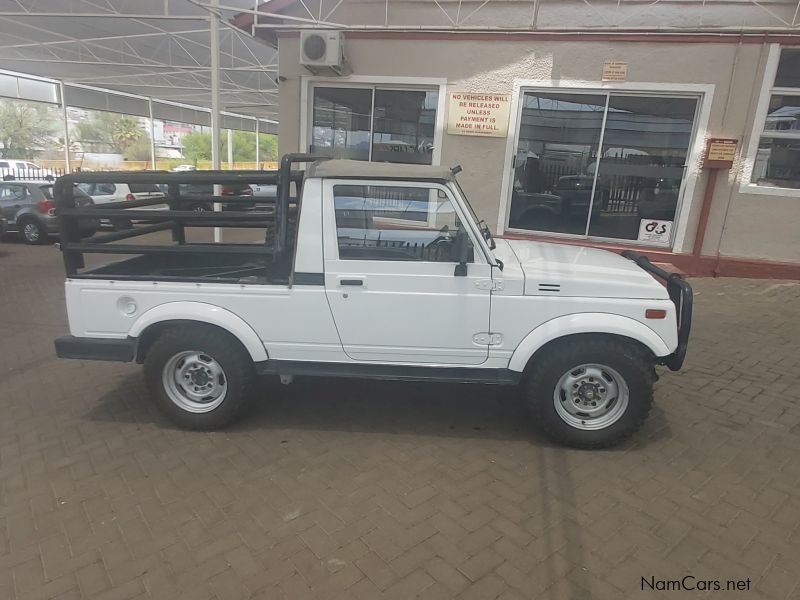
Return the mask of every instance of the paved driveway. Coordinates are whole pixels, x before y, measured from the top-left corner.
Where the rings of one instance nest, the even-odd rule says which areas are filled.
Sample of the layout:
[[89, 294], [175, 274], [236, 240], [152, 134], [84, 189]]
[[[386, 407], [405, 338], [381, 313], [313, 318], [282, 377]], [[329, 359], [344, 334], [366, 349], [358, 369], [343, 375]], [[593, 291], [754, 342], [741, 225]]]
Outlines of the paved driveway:
[[[657, 405], [644, 430], [626, 445], [612, 451], [584, 452], [556, 448], [532, 431], [513, 393], [491, 387], [305, 379], [287, 387], [265, 382], [263, 397], [244, 422], [225, 432], [205, 434], [177, 431], [149, 406], [138, 366], [56, 360], [51, 339], [66, 332], [60, 254], [52, 247], [28, 247], [7, 239], [0, 254], [0, 598], [186, 598], [226, 600], [240, 598], [381, 598], [546, 599], [696, 597], [784, 599], [800, 595], [797, 557], [800, 551], [800, 285], [786, 282], [696, 279], [696, 323], [686, 369], [657, 382]], [[650, 592], [642, 577], [656, 587], [686, 576], [686, 585], [719, 579], [723, 592]], [[750, 591], [725, 592], [728, 579], [740, 580]]]

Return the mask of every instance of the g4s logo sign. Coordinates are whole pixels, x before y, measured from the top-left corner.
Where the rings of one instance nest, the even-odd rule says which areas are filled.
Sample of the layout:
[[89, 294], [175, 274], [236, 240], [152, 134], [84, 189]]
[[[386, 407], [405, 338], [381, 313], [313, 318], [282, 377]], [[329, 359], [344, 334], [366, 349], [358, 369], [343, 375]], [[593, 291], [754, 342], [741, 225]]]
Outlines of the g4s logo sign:
[[638, 236], [638, 241], [644, 241], [664, 243], [669, 243], [671, 236], [673, 221], [652, 219], [641, 219]]
[[649, 221], [645, 226], [645, 230], [649, 233], [654, 233], [657, 235], [663, 235], [667, 230], [667, 226], [664, 222], [654, 221]]

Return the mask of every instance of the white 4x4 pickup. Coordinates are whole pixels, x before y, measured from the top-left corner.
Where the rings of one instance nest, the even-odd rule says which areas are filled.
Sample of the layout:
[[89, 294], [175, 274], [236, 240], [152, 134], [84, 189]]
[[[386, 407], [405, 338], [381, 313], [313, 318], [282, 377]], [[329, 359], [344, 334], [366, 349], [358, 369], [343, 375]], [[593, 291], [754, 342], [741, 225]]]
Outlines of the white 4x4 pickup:
[[[176, 424], [193, 429], [215, 429], [234, 421], [251, 395], [258, 374], [280, 375], [286, 384], [297, 374], [520, 385], [538, 425], [556, 441], [580, 447], [602, 447], [618, 442], [640, 427], [651, 407], [656, 364], [679, 370], [685, 354], [691, 318], [692, 289], [679, 276], [662, 271], [643, 258], [583, 247], [493, 238], [484, 224], [477, 220], [452, 170], [443, 167], [320, 160], [301, 172], [291, 166], [314, 161], [309, 155], [286, 155], [278, 172], [97, 173], [65, 175], [55, 183], [66, 272], [66, 298], [71, 335], [55, 340], [59, 357], [141, 362], [155, 402]], [[170, 211], [139, 210], [158, 200], [144, 199], [84, 208], [74, 206], [72, 184], [112, 181], [118, 176], [130, 181], [168, 184]], [[236, 212], [237, 198], [217, 196], [180, 198], [181, 184], [278, 184], [275, 205], [257, 212]], [[112, 218], [122, 213], [133, 221], [146, 218], [156, 223], [81, 240], [74, 224], [82, 217]], [[258, 243], [187, 243], [185, 230], [199, 227], [237, 227], [262, 236]], [[129, 255], [127, 259], [86, 269], [84, 259], [86, 253]], [[195, 212], [194, 203], [229, 203], [224, 212]], [[114, 243], [143, 235], [145, 243]]]

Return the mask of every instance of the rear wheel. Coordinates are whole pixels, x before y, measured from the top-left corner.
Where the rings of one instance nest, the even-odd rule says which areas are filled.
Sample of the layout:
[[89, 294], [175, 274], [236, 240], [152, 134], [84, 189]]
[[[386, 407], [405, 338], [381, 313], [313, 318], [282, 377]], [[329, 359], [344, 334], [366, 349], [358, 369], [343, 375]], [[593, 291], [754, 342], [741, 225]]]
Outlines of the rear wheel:
[[121, 231], [129, 230], [133, 228], [133, 224], [130, 219], [122, 218], [111, 218], [110, 222], [114, 230]]
[[212, 327], [200, 325], [168, 329], [155, 341], [148, 351], [144, 365], [146, 379], [154, 401], [163, 413], [178, 426], [189, 429], [208, 430], [221, 428], [235, 421], [250, 398], [255, 380], [255, 375], [251, 357], [238, 341], [229, 334]]
[[527, 387], [527, 397], [532, 414], [545, 434], [556, 442], [580, 448], [599, 448], [612, 446], [622, 441], [641, 427], [652, 405], [654, 374], [652, 361], [645, 350], [623, 340], [600, 336], [574, 338], [555, 343], [552, 347], [544, 349], [530, 370]]
[[44, 244], [47, 240], [47, 232], [46, 228], [33, 218], [28, 218], [23, 220], [20, 226], [20, 231], [25, 242], [32, 245]]

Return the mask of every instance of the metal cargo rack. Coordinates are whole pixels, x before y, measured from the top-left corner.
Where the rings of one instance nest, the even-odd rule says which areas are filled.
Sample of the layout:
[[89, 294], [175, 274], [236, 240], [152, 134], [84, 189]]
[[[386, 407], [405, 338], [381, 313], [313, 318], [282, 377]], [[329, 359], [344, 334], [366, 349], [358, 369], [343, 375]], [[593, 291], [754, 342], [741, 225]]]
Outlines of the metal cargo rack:
[[[316, 156], [305, 154], [288, 154], [283, 157], [278, 171], [199, 171], [177, 173], [159, 171], [137, 172], [77, 172], [57, 178], [54, 187], [56, 213], [59, 219], [62, 253], [67, 277], [122, 280], [231, 281], [230, 277], [200, 277], [192, 274], [157, 277], [147, 274], [117, 272], [107, 267], [85, 271], [84, 254], [100, 254], [167, 257], [178, 255], [188, 255], [210, 259], [233, 255], [246, 256], [267, 268], [279, 278], [288, 280], [291, 275], [296, 225], [304, 171], [292, 169], [294, 165], [319, 160]], [[166, 196], [118, 201], [77, 208], [73, 189], [80, 183], [121, 183], [129, 184], [159, 184], [167, 188]], [[233, 244], [227, 243], [186, 243], [186, 227], [256, 228], [265, 230], [264, 243]], [[277, 185], [277, 193], [275, 199], [247, 196], [216, 196], [212, 194], [181, 194], [181, 185]], [[79, 220], [120, 220], [146, 222], [118, 231], [98, 233], [89, 238], [81, 239]], [[117, 244], [116, 242], [167, 230], [171, 231], [171, 244], [133, 243]], [[203, 211], [193, 210], [198, 206], [219, 205], [226, 207], [225, 211]], [[237, 210], [237, 205], [263, 205], [263, 210], [251, 211]], [[142, 210], [164, 204], [168, 206], [167, 210]]]

